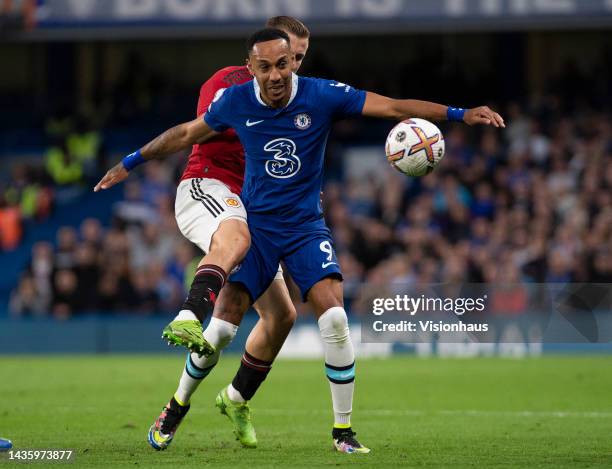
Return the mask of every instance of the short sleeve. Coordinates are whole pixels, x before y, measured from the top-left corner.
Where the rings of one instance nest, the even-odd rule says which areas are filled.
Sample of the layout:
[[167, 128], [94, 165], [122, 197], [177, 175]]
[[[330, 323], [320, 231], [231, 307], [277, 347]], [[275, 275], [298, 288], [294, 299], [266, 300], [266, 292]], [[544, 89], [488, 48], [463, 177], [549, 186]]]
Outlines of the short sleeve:
[[320, 80], [321, 102], [329, 103], [332, 108], [332, 113], [338, 118], [360, 115], [362, 112], [366, 97], [366, 92], [355, 88], [349, 85], [340, 82], [327, 80]]
[[197, 116], [203, 115], [212, 101], [216, 93], [219, 89], [225, 87], [220, 83], [220, 80], [217, 80], [215, 76], [213, 76], [202, 85], [200, 91], [197, 108]]
[[251, 79], [246, 67], [239, 67], [234, 66], [221, 69], [214, 74], [201, 86], [197, 109], [197, 116], [201, 116], [206, 111], [219, 89], [242, 83]]
[[232, 93], [231, 88], [219, 88], [215, 94], [203, 118], [208, 126], [217, 132], [222, 132], [232, 127], [230, 119], [231, 117], [231, 107], [230, 102]]

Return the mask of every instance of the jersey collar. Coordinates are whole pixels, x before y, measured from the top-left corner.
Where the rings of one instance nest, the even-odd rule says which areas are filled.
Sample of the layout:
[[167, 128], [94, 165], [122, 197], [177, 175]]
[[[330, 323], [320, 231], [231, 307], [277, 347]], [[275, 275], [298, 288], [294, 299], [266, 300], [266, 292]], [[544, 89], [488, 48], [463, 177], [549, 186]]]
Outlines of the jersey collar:
[[[298, 75], [292, 72], [292, 86], [291, 95], [286, 107], [290, 105], [294, 99], [297, 94], [298, 88]], [[270, 107], [262, 100], [260, 93], [260, 87], [258, 83], [256, 77], [253, 80], [253, 85], [255, 96], [258, 102], [265, 107]]]

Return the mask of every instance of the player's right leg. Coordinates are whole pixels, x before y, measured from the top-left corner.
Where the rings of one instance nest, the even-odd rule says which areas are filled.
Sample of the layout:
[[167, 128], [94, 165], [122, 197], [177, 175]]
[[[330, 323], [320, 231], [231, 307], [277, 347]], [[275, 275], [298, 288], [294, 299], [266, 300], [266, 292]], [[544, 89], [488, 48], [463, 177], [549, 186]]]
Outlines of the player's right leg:
[[[150, 442], [152, 438], [157, 441], [167, 439], [166, 447], [172, 439], [178, 425], [173, 425], [177, 419], [181, 421], [188, 408], [191, 396], [204, 378], [208, 375], [216, 364], [221, 351], [233, 338], [245, 312], [252, 303], [251, 298], [259, 296], [270, 284], [274, 278], [279, 264], [278, 254], [269, 245], [265, 255], [255, 246], [248, 253], [238, 272], [241, 283], [229, 283], [221, 291], [210, 323], [202, 335], [215, 347], [215, 353], [203, 357], [193, 353], [188, 355], [187, 362], [176, 393], [172, 398], [168, 407], [177, 407], [186, 411], [180, 415], [175, 414], [165, 426], [154, 424], [149, 431], [149, 441], [154, 448], [163, 450]], [[228, 416], [234, 425], [236, 436], [248, 446], [256, 439], [250, 423], [250, 413], [247, 405], [226, 400], [217, 404], [221, 411]], [[171, 434], [165, 433], [163, 429], [172, 430]], [[157, 426], [163, 427], [159, 432]]]
[[260, 318], [248, 336], [245, 349], [249, 354], [263, 360], [272, 362], [280, 351], [297, 318], [297, 313], [284, 280], [281, 269], [275, 279], [253, 306]]
[[[223, 296], [220, 292], [226, 280], [226, 272], [230, 272], [246, 254], [251, 243], [246, 220], [246, 213], [238, 196], [234, 194], [223, 184], [216, 180], [204, 179], [190, 179], [181, 182], [177, 190], [175, 209], [177, 223], [183, 235], [206, 253], [199, 265], [187, 299], [178, 315], [163, 331], [163, 337], [175, 344], [187, 347], [190, 351], [176, 392], [149, 430], [148, 440], [153, 449], [162, 450], [169, 446], [178, 427], [189, 410], [189, 399], [200, 383], [210, 372], [217, 362], [221, 349], [228, 345], [234, 337], [240, 320], [232, 323], [219, 319], [212, 318], [205, 332], [202, 332], [202, 321], [213, 309], [217, 295]], [[248, 309], [248, 301], [242, 313]]]
[[217, 317], [217, 313], [213, 316], [203, 334], [206, 341], [215, 347], [215, 352], [208, 356], [201, 356], [196, 353], [188, 353], [183, 371], [176, 391], [155, 422], [149, 429], [148, 440], [153, 449], [161, 450], [166, 449], [172, 441], [179, 425], [189, 410], [191, 398], [201, 383], [210, 373], [218, 362], [221, 352], [233, 339], [243, 316], [250, 304], [249, 295], [243, 296], [230, 285], [221, 290], [217, 304], [220, 309], [225, 312], [224, 319]]
[[242, 259], [249, 249], [250, 237], [244, 208], [238, 196], [232, 193], [227, 186], [217, 180], [195, 178], [182, 181], [177, 190], [175, 209], [177, 223], [183, 235], [206, 253], [198, 267], [187, 298], [181, 310], [175, 318], [164, 330], [162, 336], [172, 344], [184, 346], [193, 352], [202, 355], [214, 355], [216, 345], [210, 342], [202, 335], [201, 324], [206, 317], [213, 312], [215, 301], [226, 280], [228, 274]]
[[234, 337], [241, 321], [250, 304], [249, 297], [241, 295], [241, 291], [236, 290], [231, 284], [222, 289], [212, 318], [203, 333], [204, 338], [210, 343], [215, 345], [216, 352], [209, 356], [200, 356], [195, 353], [189, 353], [186, 362], [178, 387], [174, 395], [175, 400], [185, 406], [189, 404], [191, 398], [203, 380], [208, 376], [219, 360], [222, 350], [230, 344]]

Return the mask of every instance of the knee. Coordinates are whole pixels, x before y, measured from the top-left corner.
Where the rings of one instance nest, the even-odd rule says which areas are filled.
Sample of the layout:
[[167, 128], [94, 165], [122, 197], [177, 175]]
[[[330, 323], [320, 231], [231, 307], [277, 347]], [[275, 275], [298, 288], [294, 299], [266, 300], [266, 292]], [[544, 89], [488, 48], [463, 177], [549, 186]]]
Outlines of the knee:
[[322, 314], [336, 307], [343, 308], [343, 301], [342, 282], [338, 279], [334, 277], [329, 277], [319, 281], [309, 290], [307, 298], [317, 314]]
[[349, 334], [348, 319], [343, 307], [332, 307], [320, 316], [318, 323], [320, 330], [322, 339], [328, 343], [341, 343], [349, 340]]
[[263, 323], [264, 324], [268, 324], [270, 328], [277, 330], [280, 329], [288, 331], [292, 328], [296, 321], [297, 317], [297, 312], [293, 304], [288, 304], [280, 309], [276, 309], [273, 311], [262, 308], [257, 305], [256, 306], [257, 311]]
[[283, 328], [287, 330], [291, 329], [295, 323], [297, 319], [297, 312], [294, 306], [292, 304], [286, 306], [283, 310], [278, 320]]
[[239, 229], [235, 230], [234, 235], [229, 239], [228, 243], [239, 258], [241, 259], [245, 257], [250, 247], [251, 241], [250, 233], [246, 224], [242, 222], [238, 222], [240, 227]]
[[248, 226], [243, 222], [235, 220], [228, 220], [223, 223], [231, 224], [231, 227], [225, 227], [213, 236], [211, 244], [210, 251], [218, 254], [227, 259], [232, 259], [237, 263], [245, 257], [250, 247], [251, 240]]

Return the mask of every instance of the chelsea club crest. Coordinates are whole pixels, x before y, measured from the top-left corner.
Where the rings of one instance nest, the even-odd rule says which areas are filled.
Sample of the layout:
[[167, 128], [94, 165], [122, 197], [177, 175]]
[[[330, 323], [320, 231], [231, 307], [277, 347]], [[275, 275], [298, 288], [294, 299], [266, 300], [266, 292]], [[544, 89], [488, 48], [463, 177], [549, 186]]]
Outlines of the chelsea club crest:
[[297, 128], [301, 130], [304, 130], [310, 127], [312, 122], [311, 118], [308, 114], [302, 113], [296, 116], [294, 120], [294, 123]]

